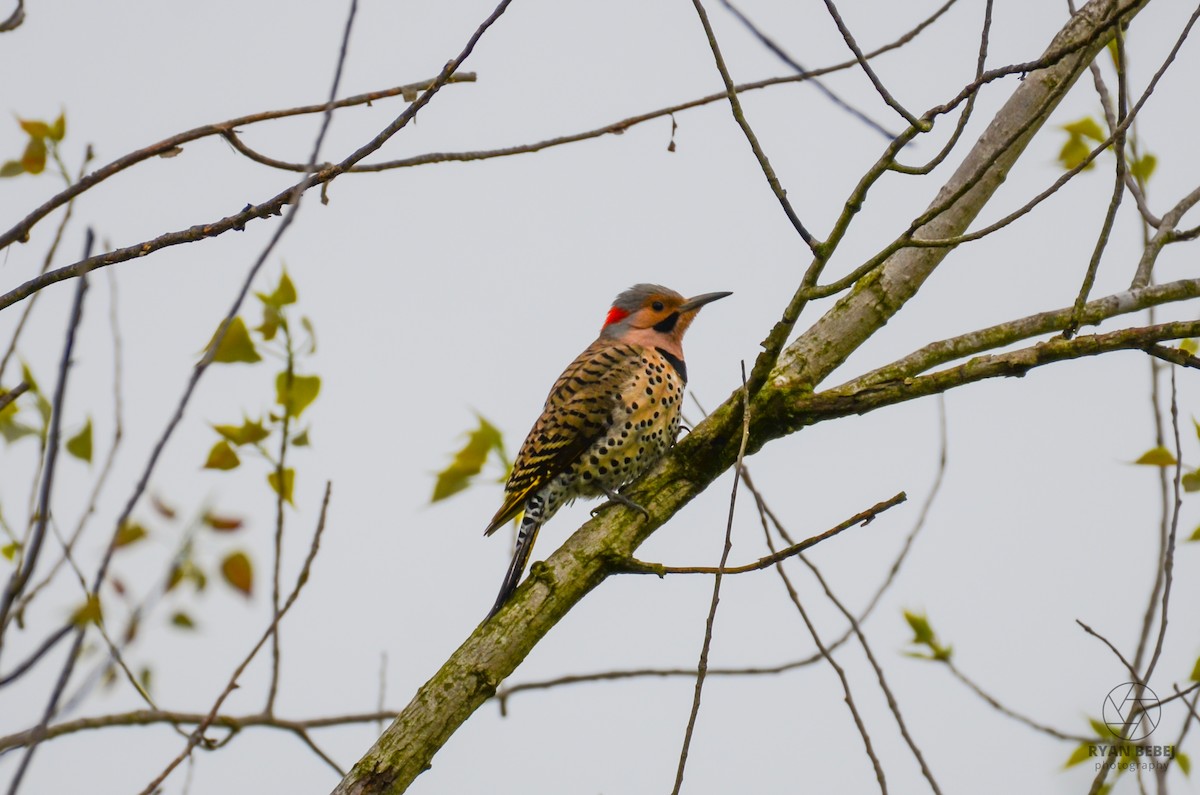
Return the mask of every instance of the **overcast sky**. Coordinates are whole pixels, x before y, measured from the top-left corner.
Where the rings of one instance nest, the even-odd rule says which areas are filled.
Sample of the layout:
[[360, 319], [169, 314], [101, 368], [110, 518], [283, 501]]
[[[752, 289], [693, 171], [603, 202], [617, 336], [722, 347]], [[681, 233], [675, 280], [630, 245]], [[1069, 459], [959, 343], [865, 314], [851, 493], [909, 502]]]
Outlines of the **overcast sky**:
[[[635, 282], [660, 282], [686, 294], [734, 291], [702, 312], [686, 338], [691, 390], [710, 409], [728, 397], [809, 262], [723, 102], [676, 115], [669, 119], [539, 154], [339, 177], [323, 206], [312, 193], [254, 287], [269, 290], [286, 263], [320, 346], [302, 368], [323, 378], [320, 397], [306, 413], [313, 446], [289, 455], [298, 472], [284, 555], [288, 583], [304, 557], [326, 479], [334, 482], [328, 529], [310, 583], [284, 624], [280, 715], [297, 718], [375, 709], [385, 653], [386, 704], [399, 710], [487, 612], [509, 559], [507, 536], [481, 537], [502, 493], [489, 481], [441, 505], [427, 505], [434, 479], [480, 413], [499, 426], [514, 454], [558, 372], [595, 337], [613, 296]], [[1084, 792], [1093, 771], [1060, 771], [1071, 749], [996, 713], [937, 666], [905, 657], [904, 609], [926, 610], [963, 670], [1012, 708], [1076, 734], [1125, 675], [1120, 663], [1074, 623], [1083, 619], [1131, 655], [1153, 575], [1159, 517], [1157, 472], [1128, 463], [1154, 444], [1147, 356], [1125, 352], [959, 389], [947, 396], [949, 469], [925, 530], [865, 630], [944, 792]], [[90, 142], [99, 165], [182, 130], [240, 115], [325, 100], [347, 8], [345, 4], [48, 2], [30, 4], [24, 26], [0, 37], [3, 110], [27, 118], [68, 117], [63, 156], [73, 170]], [[556, 3], [515, 1], [464, 66], [479, 82], [449, 86], [375, 158], [514, 145], [588, 129], [720, 90], [720, 79], [691, 2]], [[93, 276], [65, 413], [69, 433], [92, 417], [100, 451], [112, 436], [111, 281], [115, 276], [124, 361], [125, 435], [116, 472], [81, 555], [96, 556], [184, 388], [191, 368], [278, 221], [254, 221], [245, 230], [117, 265]], [[591, 684], [514, 696], [505, 719], [488, 703], [444, 747], [412, 792], [657, 793], [669, 791], [693, 692], [689, 678]], [[155, 698], [163, 707], [206, 711], [268, 620], [273, 501], [258, 459], [229, 474], [200, 470], [219, 424], [259, 415], [273, 400], [274, 366], [215, 365], [204, 378], [152, 481], [151, 491], [187, 515], [207, 507], [248, 520], [236, 538], [206, 538], [199, 555], [248, 548], [260, 575], [251, 603], [215, 585], [191, 608], [201, 628], [190, 635], [166, 626], [172, 600], [148, 621], [130, 662], [153, 667]], [[858, 611], [883, 579], [931, 488], [939, 455], [937, 402], [925, 400], [818, 426], [770, 445], [747, 462], [766, 497], [797, 537], [814, 534], [904, 489], [910, 502], [812, 552], [843, 601]], [[934, 340], [1073, 302], [1112, 190], [1108, 155], [1033, 214], [984, 242], [955, 251], [916, 298], [829, 381], [829, 387]], [[831, 668], [817, 664], [774, 677], [709, 679], [683, 790], [689, 793], [869, 792], [877, 785]], [[106, 245], [124, 246], [229, 215], [290, 185], [295, 177], [248, 161], [212, 137], [121, 174], [80, 198], [56, 265], [77, 259], [86, 223]], [[711, 579], [614, 577], [587, 598], [530, 655], [509, 683], [595, 670], [695, 666], [711, 592]], [[885, 140], [808, 85], [786, 85], [744, 95], [746, 113], [805, 224], [822, 238]], [[435, 76], [492, 8], [488, 2], [361, 2], [345, 70], [343, 96]], [[22, 792], [138, 791], [182, 748], [183, 738], [159, 727], [80, 734], [42, 746]], [[725, 580], [710, 666], [772, 665], [809, 656], [814, 646], [775, 574], [767, 570]], [[908, 49], [879, 58], [875, 67], [894, 95], [917, 113], [952, 96], [972, 78], [984, 3], [962, 0]], [[325, 792], [338, 776], [292, 736], [260, 729], [196, 760], [191, 792]], [[1190, 40], [1138, 122], [1139, 141], [1160, 160], [1148, 192], [1159, 213], [1199, 183], [1194, 92], [1200, 52]], [[827, 272], [849, 272], [920, 214], [966, 149], [930, 178], [884, 177]], [[659, 531], [637, 554], [646, 561], [714, 566], [721, 552], [731, 477], [727, 474]], [[1058, 177], [1059, 126], [1099, 111], [1090, 79], [1078, 82], [984, 213], [983, 223], [1005, 215]], [[756, 2], [741, 7], [807, 67], [849, 57], [821, 2]], [[924, 786], [858, 647], [838, 653], [895, 792]], [[1154, 683], [1162, 696], [1187, 677], [1197, 656], [1198, 545], [1180, 545], [1170, 635]], [[997, 2], [988, 65], [1034, 60], [1066, 18], [1065, 3]], [[73, 282], [44, 290], [19, 349], [47, 391], [53, 383]], [[1129, 31], [1132, 92], [1140, 93], [1188, 17], [1180, 3], [1154, 2]], [[845, 2], [842, 13], [866, 50], [892, 40], [939, 5]], [[716, 2], [708, 8], [730, 68], [738, 82], [789, 73]], [[179, 533], [143, 506], [152, 538], [117, 557], [114, 574], [144, 589], [162, 570]], [[342, 159], [401, 112], [399, 99], [337, 114], [321, 159]], [[1126, 201], [1092, 295], [1126, 288], [1141, 250], [1139, 217]], [[304, 161], [320, 120], [308, 117], [245, 128], [246, 143], [280, 159]], [[23, 514], [36, 452], [29, 439], [0, 451], [0, 505], [11, 523]], [[26, 727], [44, 701], [58, 662], [0, 693], [0, 735]], [[0, 256], [2, 292], [36, 274], [52, 234], [53, 218]], [[50, 174], [0, 181], [5, 229], [62, 187]], [[826, 85], [889, 129], [902, 127], [859, 71], [828, 76]], [[64, 458], [53, 509], [72, 527], [97, 469]], [[316, 735], [328, 754], [348, 768], [378, 735], [373, 724]], [[732, 562], [752, 561], [766, 550], [751, 501], [742, 500], [735, 520]], [[30, 615], [29, 645], [68, 614], [79, 594], [68, 579]], [[797, 566], [793, 577], [827, 639], [844, 629], [816, 583]], [[226, 706], [234, 714], [260, 708], [269, 668], [260, 656]], [[542, 560], [588, 516], [583, 504], [561, 511], [543, 531], [533, 559]], [[1014, 76], [985, 89], [964, 140], [971, 143], [1018, 83]], [[1191, 422], [1199, 392], [1192, 372], [1178, 374], [1186, 461], [1200, 461]], [[74, 716], [138, 708], [140, 699], [121, 686], [90, 699]], [[1194, 249], [1164, 252], [1159, 281], [1195, 276]], [[19, 155], [25, 134], [0, 118], [0, 159]], [[951, 120], [902, 158], [922, 163], [948, 136]], [[0, 341], [8, 341], [21, 306], [0, 312]], [[1186, 501], [1179, 532], [1189, 535], [1200, 513]], [[0, 756], [0, 779], [12, 775], [18, 754]], [[1184, 715], [1177, 705], [1163, 715], [1174, 733]], [[181, 793], [187, 777], [179, 770], [164, 791]], [[1158, 314], [1194, 320], [1192, 305]], [[833, 304], [810, 307], [801, 328]]]

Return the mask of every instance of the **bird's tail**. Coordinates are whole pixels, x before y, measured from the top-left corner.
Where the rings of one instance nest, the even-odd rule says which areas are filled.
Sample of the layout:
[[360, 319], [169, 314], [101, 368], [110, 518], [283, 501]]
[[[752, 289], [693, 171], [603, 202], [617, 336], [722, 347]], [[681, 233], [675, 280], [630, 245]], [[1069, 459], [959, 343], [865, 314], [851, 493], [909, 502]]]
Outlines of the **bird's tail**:
[[511, 596], [518, 586], [527, 563], [542, 522], [534, 518], [528, 510], [521, 523], [518, 534], [513, 557], [505, 576], [502, 586], [495, 602], [488, 615], [488, 619], [495, 615]]

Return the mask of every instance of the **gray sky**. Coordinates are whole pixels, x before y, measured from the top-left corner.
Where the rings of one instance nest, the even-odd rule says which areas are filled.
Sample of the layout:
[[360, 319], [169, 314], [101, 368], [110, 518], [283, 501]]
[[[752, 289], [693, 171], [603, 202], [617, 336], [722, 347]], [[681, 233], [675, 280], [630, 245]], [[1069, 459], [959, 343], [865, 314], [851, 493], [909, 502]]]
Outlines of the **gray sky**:
[[[300, 717], [375, 709], [385, 652], [387, 705], [400, 708], [487, 612], [508, 559], [506, 538], [480, 536], [502, 493], [486, 483], [440, 506], [426, 505], [434, 479], [480, 411], [500, 427], [514, 453], [561, 368], [593, 338], [614, 295], [636, 281], [662, 282], [686, 294], [732, 289], [735, 296], [705, 309], [687, 336], [690, 387], [710, 409], [729, 395], [809, 263], [727, 109], [718, 103], [678, 115], [673, 154], [669, 119], [540, 154], [338, 178], [324, 207], [312, 193], [255, 287], [269, 290], [285, 261], [320, 343], [307, 368], [323, 377], [322, 395], [307, 413], [314, 446], [294, 453], [297, 510], [288, 513], [287, 582], [301, 563], [327, 478], [335, 485], [329, 525], [311, 583], [285, 624], [280, 715]], [[926, 610], [963, 670], [1014, 709], [1080, 734], [1110, 688], [1125, 680], [1121, 665], [1073, 622], [1082, 618], [1130, 654], [1153, 573], [1158, 505], [1156, 472], [1127, 464], [1153, 443], [1147, 357], [1125, 352], [959, 389], [946, 398], [950, 462], [943, 491], [904, 569], [865, 629], [944, 792], [1084, 791], [1092, 770], [1059, 770], [1072, 749], [997, 714], [936, 666], [906, 658], [903, 609]], [[344, 4], [210, 3], [201, 9], [149, 2], [32, 4], [25, 26], [0, 38], [5, 110], [36, 119], [67, 111], [66, 161], [74, 169], [90, 142], [98, 165], [184, 129], [244, 114], [324, 100], [346, 11]], [[720, 81], [691, 3], [515, 3], [465, 65], [480, 81], [447, 87], [377, 158], [512, 145], [582, 130], [720, 90]], [[274, 225], [255, 221], [244, 232], [162, 251], [94, 275], [66, 412], [68, 432], [92, 415], [101, 450], [112, 433], [110, 273], [116, 277], [124, 350], [125, 439], [114, 479], [82, 555], [96, 555], [205, 344]], [[644, 793], [669, 791], [693, 689], [688, 678], [593, 684], [514, 696], [507, 719], [487, 704], [448, 743], [412, 792]], [[266, 623], [273, 506], [261, 460], [226, 475], [198, 469], [216, 436], [208, 426], [257, 415], [273, 400], [274, 367], [222, 365], [207, 373], [150, 489], [187, 514], [206, 506], [249, 519], [237, 538], [206, 539], [201, 555], [249, 548], [261, 578], [250, 605], [216, 585], [192, 608], [202, 630], [186, 635], [165, 626], [171, 602], [150, 622], [130, 661], [153, 666], [158, 703], [180, 709], [206, 710]], [[795, 536], [813, 535], [903, 489], [909, 503], [816, 549], [812, 556], [846, 604], [860, 609], [885, 575], [931, 486], [938, 456], [937, 404], [930, 399], [826, 424], [772, 444], [748, 462], [759, 486]], [[829, 387], [934, 340], [1073, 301], [1112, 190], [1107, 156], [1031, 215], [982, 243], [955, 251], [914, 301], [832, 378]], [[818, 664], [776, 677], [709, 679], [684, 785], [688, 793], [871, 792], [874, 778], [830, 667]], [[603, 584], [536, 648], [509, 683], [606, 669], [695, 666], [711, 591], [709, 578], [616, 578]], [[294, 178], [242, 159], [223, 141], [207, 139], [123, 173], [81, 198], [56, 265], [78, 256], [84, 222], [117, 247], [229, 215], [290, 185]], [[745, 111], [806, 225], [821, 237], [885, 141], [807, 86], [786, 85], [744, 96]], [[362, 2], [353, 35], [342, 95], [433, 77], [492, 8], [487, 2]], [[23, 792], [137, 792], [182, 746], [183, 739], [163, 727], [76, 735], [41, 747]], [[814, 646], [773, 572], [726, 579], [710, 665], [769, 665], [809, 656]], [[191, 792], [327, 791], [338, 778], [294, 737], [259, 729], [196, 761]], [[972, 76], [983, 3], [963, 0], [910, 48], [877, 60], [879, 75], [916, 112], [952, 97]], [[1160, 212], [1198, 184], [1193, 85], [1200, 54], [1190, 40], [1138, 123], [1142, 144], [1160, 158], [1149, 196]], [[962, 155], [927, 179], [892, 175], [881, 180], [828, 273], [841, 276], [894, 237], [928, 202]], [[726, 475], [639, 550], [642, 560], [712, 566], [720, 556], [731, 477]], [[743, 8], [808, 67], [844, 61], [847, 49], [819, 2], [746, 4]], [[923, 784], [858, 647], [838, 653], [895, 792], [917, 792]], [[1065, 3], [997, 3], [989, 66], [1035, 59], [1065, 19]], [[1196, 660], [1197, 549], [1183, 543], [1176, 559], [1173, 628], [1154, 682], [1164, 696]], [[1153, 3], [1129, 32], [1133, 92], [1141, 92], [1187, 18], [1180, 4]], [[998, 219], [1053, 181], [1064, 133], [1046, 128], [980, 219]], [[63, 283], [43, 292], [20, 351], [50, 390], [72, 289]], [[715, 2], [709, 10], [734, 78], [741, 82], [788, 72]], [[938, 5], [844, 3], [843, 15], [867, 50], [894, 38]], [[1138, 217], [1124, 205], [1092, 295], [1124, 290], [1141, 249]], [[322, 157], [339, 160], [386, 125], [403, 104], [388, 100], [337, 115]], [[179, 536], [144, 506], [151, 540], [118, 556], [115, 573], [133, 585], [159, 573]], [[316, 117], [248, 127], [245, 141], [279, 159], [304, 160], [317, 126]], [[36, 451], [28, 440], [0, 452], [0, 503], [10, 521], [22, 513]], [[57, 664], [0, 693], [0, 734], [23, 728], [40, 705]], [[50, 220], [0, 257], [4, 292], [36, 273], [53, 228]], [[5, 227], [60, 188], [50, 175], [0, 181]], [[828, 86], [892, 130], [901, 126], [858, 71], [829, 76]], [[96, 470], [64, 459], [54, 508], [73, 525]], [[372, 725], [320, 734], [321, 746], [348, 768], [377, 736]], [[732, 561], [750, 561], [766, 550], [751, 503], [739, 502]], [[827, 639], [843, 629], [816, 583], [796, 569], [794, 578]], [[1195, 377], [1179, 373], [1185, 460], [1197, 461]], [[268, 673], [265, 655], [246, 674], [227, 711], [258, 710]], [[964, 140], [973, 141], [1017, 83], [1012, 77], [984, 90]], [[578, 504], [544, 528], [533, 559], [544, 559], [588, 514]], [[28, 618], [44, 630], [67, 615], [79, 593], [69, 580]], [[1051, 127], [1099, 110], [1086, 78], [1065, 99]], [[136, 708], [140, 701], [122, 686], [87, 701], [78, 716]], [[1195, 275], [1193, 250], [1165, 252], [1159, 281]], [[946, 119], [903, 160], [929, 158], [954, 126]], [[17, 123], [0, 123], [0, 157], [17, 156], [25, 141]], [[1199, 519], [1186, 501], [1179, 530], [1186, 538]], [[0, 313], [0, 341], [9, 339], [17, 308]], [[1193, 319], [1195, 309], [1179, 306], [1158, 316]], [[0, 758], [0, 779], [16, 769], [13, 753]], [[1163, 716], [1174, 733], [1184, 714], [1177, 707]], [[833, 304], [810, 308], [802, 328]], [[182, 770], [164, 791], [182, 792]]]

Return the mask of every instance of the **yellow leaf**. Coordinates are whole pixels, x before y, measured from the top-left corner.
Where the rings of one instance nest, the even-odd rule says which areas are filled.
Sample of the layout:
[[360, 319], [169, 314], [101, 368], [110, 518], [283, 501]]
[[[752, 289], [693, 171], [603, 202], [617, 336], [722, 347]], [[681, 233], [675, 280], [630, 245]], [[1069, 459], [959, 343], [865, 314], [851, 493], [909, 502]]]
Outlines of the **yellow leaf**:
[[213, 362], [232, 363], [238, 362], [251, 363], [261, 361], [261, 357], [256, 350], [243, 320], [238, 316], [231, 321], [214, 354]]
[[114, 541], [114, 548], [119, 548], [131, 545], [145, 538], [148, 534], [146, 530], [142, 525], [136, 523], [128, 522], [120, 526]]
[[445, 469], [438, 473], [430, 502], [436, 502], [447, 498], [467, 488], [472, 478], [480, 472], [490, 452], [495, 448], [504, 459], [502, 435], [499, 430], [481, 416], [478, 416], [479, 426], [469, 434], [466, 444], [456, 452], [453, 460]]
[[72, 613], [71, 619], [71, 623], [77, 626], [84, 626], [90, 623], [94, 623], [98, 624], [102, 619], [102, 610], [99, 597], [95, 594], [89, 594], [85, 602]]
[[245, 553], [239, 551], [231, 553], [221, 562], [221, 573], [223, 578], [230, 586], [248, 598], [252, 593], [253, 585], [253, 570], [251, 562]]
[[65, 446], [68, 453], [91, 464], [93, 452], [93, 428], [90, 416], [83, 429], [67, 441]]
[[277, 403], [285, 408], [288, 415], [298, 418], [305, 409], [315, 400], [319, 393], [321, 385], [321, 380], [319, 376], [304, 376], [292, 374], [289, 384], [288, 372], [279, 372], [276, 379]]
[[[295, 473], [293, 468], [286, 468], [283, 472], [283, 479], [282, 496], [284, 500], [290, 504], [294, 505], [293, 497], [294, 477]], [[280, 485], [277, 470], [273, 470], [268, 475], [268, 481], [273, 491], [277, 494], [281, 493]]]
[[1176, 460], [1173, 454], [1164, 447], [1158, 446], [1147, 451], [1135, 461], [1132, 463], [1142, 465], [1166, 467], [1176, 465]]
[[234, 450], [227, 441], [221, 440], [216, 443], [210, 451], [209, 455], [203, 468], [222, 470], [229, 470], [235, 468], [240, 464], [240, 460]]

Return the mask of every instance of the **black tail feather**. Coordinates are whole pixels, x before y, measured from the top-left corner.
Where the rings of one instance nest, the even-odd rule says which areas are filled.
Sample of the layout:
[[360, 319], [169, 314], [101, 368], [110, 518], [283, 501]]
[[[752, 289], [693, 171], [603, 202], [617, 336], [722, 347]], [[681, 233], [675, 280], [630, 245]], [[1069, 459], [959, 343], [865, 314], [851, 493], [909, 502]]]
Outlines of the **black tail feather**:
[[531, 518], [527, 513], [521, 524], [512, 560], [508, 568], [502, 586], [495, 602], [489, 613], [488, 618], [494, 616], [513, 594], [520, 582], [537, 536], [541, 523]]

